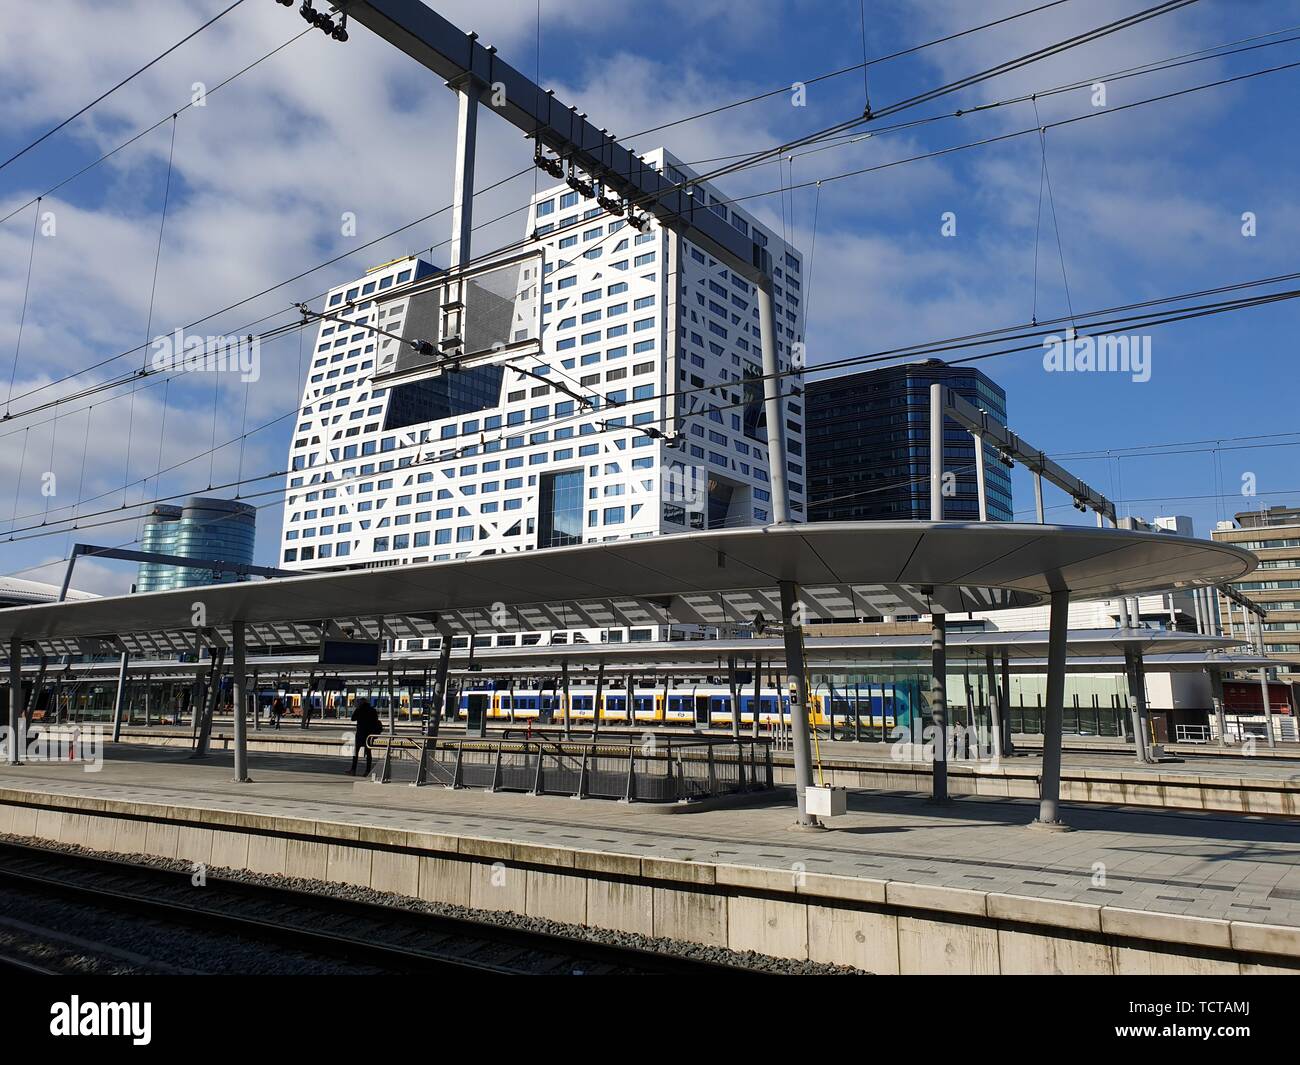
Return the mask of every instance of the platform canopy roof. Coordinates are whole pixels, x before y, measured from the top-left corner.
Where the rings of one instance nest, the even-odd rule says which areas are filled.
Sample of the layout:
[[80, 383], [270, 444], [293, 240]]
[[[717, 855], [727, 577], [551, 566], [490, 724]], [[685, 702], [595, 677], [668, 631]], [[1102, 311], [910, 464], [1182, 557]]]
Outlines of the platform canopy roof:
[[197, 628], [207, 628], [217, 642], [228, 639], [231, 622], [244, 621], [249, 646], [312, 646], [328, 620], [372, 637], [429, 638], [449, 628], [455, 634], [696, 622], [725, 627], [749, 624], [760, 612], [771, 623], [780, 618], [778, 585], [794, 581], [809, 619], [835, 619], [942, 611], [950, 613], [1037, 605], [1057, 589], [1082, 600], [1233, 582], [1255, 569], [1255, 556], [1231, 545], [1155, 532], [1001, 523], [862, 522], [806, 524], [704, 532], [360, 570], [0, 610], [0, 638], [53, 654], [105, 653], [108, 649], [167, 655], [194, 648]]
[[[725, 676], [732, 655], [741, 671], [751, 669], [756, 656], [780, 670], [784, 665], [784, 645], [780, 639], [757, 638], [641, 643], [579, 644], [480, 649], [472, 655], [463, 646], [452, 651], [451, 673], [489, 679], [554, 677], [566, 661], [571, 675], [590, 679], [602, 663], [612, 684], [627, 674]], [[1141, 651], [1148, 671], [1244, 670], [1277, 665], [1279, 659], [1231, 649], [1238, 641], [1228, 638], [1151, 629], [1071, 630], [1067, 650], [1067, 669], [1078, 672], [1123, 670], [1125, 649]], [[862, 674], [929, 669], [929, 637], [891, 634], [866, 637], [808, 637], [804, 643], [809, 671]], [[403, 683], [414, 682], [435, 666], [439, 653], [430, 649], [385, 654], [379, 666], [320, 666], [314, 653], [276, 653], [250, 658], [248, 666], [269, 684], [280, 678], [304, 682], [336, 673], [362, 678], [385, 674], [390, 660]], [[950, 668], [982, 670], [986, 651], [998, 662], [1005, 650], [1012, 672], [1044, 672], [1049, 633], [1039, 630], [1010, 632], [950, 632], [946, 638]], [[156, 679], [189, 678], [210, 668], [211, 663], [157, 660], [134, 663], [131, 675]], [[115, 661], [77, 662], [53, 669], [77, 681], [116, 678], [118, 665]], [[29, 661], [26, 670], [35, 673], [38, 664]]]

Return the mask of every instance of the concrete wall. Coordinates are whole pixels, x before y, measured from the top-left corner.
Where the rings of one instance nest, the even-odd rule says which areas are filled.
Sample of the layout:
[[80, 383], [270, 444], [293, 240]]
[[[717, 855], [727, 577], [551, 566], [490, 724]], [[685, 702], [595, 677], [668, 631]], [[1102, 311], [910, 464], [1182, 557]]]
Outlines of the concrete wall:
[[224, 811], [183, 810], [141, 803], [0, 789], [0, 831], [129, 855], [155, 855], [198, 863], [358, 885], [430, 901], [521, 913], [561, 921], [863, 968], [880, 974], [1300, 972], [1300, 929], [1209, 919], [908, 883], [725, 864], [710, 864]]

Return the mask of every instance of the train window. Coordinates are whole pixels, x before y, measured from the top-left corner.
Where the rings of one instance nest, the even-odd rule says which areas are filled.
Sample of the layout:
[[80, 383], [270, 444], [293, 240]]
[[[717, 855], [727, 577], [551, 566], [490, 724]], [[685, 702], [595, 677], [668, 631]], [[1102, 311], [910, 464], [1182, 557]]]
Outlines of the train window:
[[541, 637], [539, 633], [524, 633], [521, 637], [521, 644], [524, 646], [531, 646], [539, 644]]
[[497, 647], [512, 647], [516, 646], [518, 637], [514, 634], [503, 634], [497, 637]]
[[569, 643], [568, 632], [554, 632], [551, 637], [551, 645], [565, 644]]
[[651, 642], [653, 638], [653, 630], [649, 628], [638, 628], [636, 629], [631, 629], [629, 633], [629, 642]]

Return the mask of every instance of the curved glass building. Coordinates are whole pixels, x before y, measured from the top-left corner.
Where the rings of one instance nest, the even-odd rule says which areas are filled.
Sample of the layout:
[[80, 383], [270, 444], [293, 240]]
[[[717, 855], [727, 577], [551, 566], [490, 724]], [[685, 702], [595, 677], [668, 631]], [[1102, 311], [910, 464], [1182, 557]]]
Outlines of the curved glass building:
[[[248, 504], [226, 499], [207, 497], [192, 497], [182, 506], [156, 505], [146, 517], [141, 550], [193, 559], [243, 564], [252, 564], [256, 526], [256, 509]], [[231, 582], [242, 579], [233, 573], [155, 563], [141, 563], [138, 572], [136, 586], [137, 592], [150, 592]]]

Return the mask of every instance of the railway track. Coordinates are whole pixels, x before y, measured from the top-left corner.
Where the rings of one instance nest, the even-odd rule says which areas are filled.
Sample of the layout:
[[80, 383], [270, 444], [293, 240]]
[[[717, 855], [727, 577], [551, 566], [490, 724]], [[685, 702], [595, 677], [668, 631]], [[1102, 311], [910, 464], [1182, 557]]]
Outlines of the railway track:
[[[591, 942], [494, 922], [441, 915], [257, 883], [208, 877], [204, 886], [194, 887], [189, 872], [0, 841], [0, 886], [47, 901], [57, 899], [108, 913], [120, 921], [141, 921], [238, 939], [274, 950], [385, 973], [473, 972], [496, 975], [697, 975], [747, 972], [734, 966], [632, 947]], [[58, 971], [10, 952], [0, 954], [0, 970], [34, 973]]]

